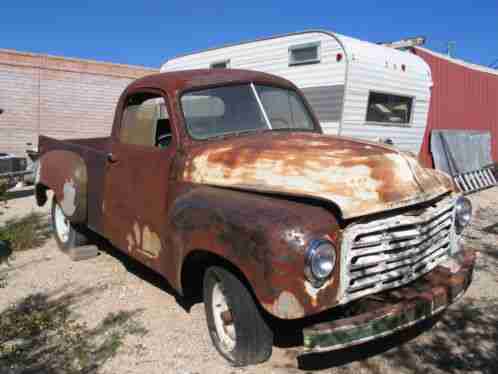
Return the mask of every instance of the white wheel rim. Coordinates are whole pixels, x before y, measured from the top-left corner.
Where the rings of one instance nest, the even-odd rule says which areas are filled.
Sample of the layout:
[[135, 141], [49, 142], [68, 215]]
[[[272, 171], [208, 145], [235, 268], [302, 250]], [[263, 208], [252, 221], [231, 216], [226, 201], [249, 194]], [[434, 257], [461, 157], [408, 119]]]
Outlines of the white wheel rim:
[[63, 242], [67, 242], [69, 238], [70, 228], [70, 224], [68, 220], [65, 216], [62, 210], [58, 204], [56, 204], [55, 209], [55, 218], [54, 216], [55, 223], [55, 227], [58, 238]]
[[224, 312], [231, 313], [229, 306], [228, 306], [226, 298], [222, 290], [219, 282], [214, 285], [212, 292], [212, 308], [214, 321], [217, 335], [219, 339], [222, 348], [226, 353], [230, 353], [235, 348], [236, 342], [236, 334], [234, 322], [232, 321], [228, 324], [223, 321], [222, 315]]

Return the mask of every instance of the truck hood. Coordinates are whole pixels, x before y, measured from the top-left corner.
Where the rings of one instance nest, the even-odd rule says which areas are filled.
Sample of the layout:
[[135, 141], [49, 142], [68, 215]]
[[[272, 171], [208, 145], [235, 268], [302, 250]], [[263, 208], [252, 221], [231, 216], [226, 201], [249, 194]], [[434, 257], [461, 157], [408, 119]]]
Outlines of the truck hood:
[[249, 136], [243, 136], [210, 142], [192, 148], [185, 162], [183, 180], [188, 182], [255, 191], [313, 198], [329, 201], [337, 205], [345, 219], [356, 217], [414, 204], [434, 198], [453, 189], [453, 183], [449, 177], [437, 171], [423, 168], [414, 157], [390, 147], [379, 144], [314, 133], [287, 133], [267, 132]]

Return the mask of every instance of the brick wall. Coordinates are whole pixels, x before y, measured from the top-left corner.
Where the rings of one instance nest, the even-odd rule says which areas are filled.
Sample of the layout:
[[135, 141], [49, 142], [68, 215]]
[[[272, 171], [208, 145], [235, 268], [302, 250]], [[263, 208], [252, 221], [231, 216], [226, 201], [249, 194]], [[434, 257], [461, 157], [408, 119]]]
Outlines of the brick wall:
[[109, 136], [116, 102], [124, 88], [135, 78], [158, 72], [158, 70], [139, 67], [26, 53], [0, 49], [0, 108], [4, 111], [0, 116], [0, 152], [14, 153], [21, 156], [25, 155], [26, 143], [31, 142], [36, 145], [38, 137], [41, 134], [57, 138]]

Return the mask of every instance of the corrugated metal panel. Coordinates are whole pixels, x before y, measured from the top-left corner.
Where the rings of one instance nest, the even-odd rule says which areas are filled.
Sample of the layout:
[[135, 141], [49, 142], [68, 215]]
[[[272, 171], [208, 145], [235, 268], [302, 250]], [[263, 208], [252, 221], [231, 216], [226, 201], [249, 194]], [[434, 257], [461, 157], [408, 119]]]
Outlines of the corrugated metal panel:
[[342, 83], [341, 85], [327, 86], [303, 88], [302, 91], [313, 108], [318, 118], [321, 123], [328, 122], [339, 122], [341, 119], [344, 94], [344, 86]]
[[[318, 115], [325, 133], [338, 134], [341, 127], [340, 121], [342, 117], [342, 127], [341, 134], [372, 140], [379, 137], [392, 138], [396, 144], [404, 149], [418, 152], [425, 128], [429, 103], [431, 79], [430, 70], [423, 60], [412, 54], [398, 51], [337, 34], [316, 31], [299, 33], [219, 48], [191, 54], [173, 59], [164, 64], [161, 70], [167, 71], [209, 67], [210, 63], [223, 60], [230, 60], [230, 67], [235, 68], [253, 69], [279, 75], [292, 81], [304, 91]], [[416, 97], [415, 101], [412, 126], [408, 127], [382, 126], [365, 124], [369, 90], [378, 90]], [[288, 66], [288, 48], [293, 45], [320, 41], [322, 50], [322, 63], [297, 66]], [[341, 98], [337, 91], [332, 95], [326, 87], [346, 84], [346, 94]], [[342, 116], [336, 110], [340, 106], [339, 98], [346, 102]], [[337, 62], [336, 57], [338, 53], [347, 54], [341, 61]], [[349, 65], [346, 79], [346, 65], [348, 60]], [[402, 71], [401, 65], [405, 65], [406, 71]], [[319, 91], [317, 87], [325, 87]]]
[[[344, 54], [342, 47], [332, 35], [322, 32], [305, 32], [280, 37], [267, 39], [204, 51], [169, 60], [161, 68], [162, 72], [191, 69], [209, 68], [211, 63], [223, 60], [230, 60], [230, 67], [243, 69], [256, 70], [281, 76], [291, 81], [305, 91], [309, 89], [315, 93], [310, 96], [311, 100], [319, 105], [318, 111], [325, 117], [320, 120], [325, 133], [332, 134], [337, 134], [339, 129], [339, 122], [340, 114], [336, 112], [338, 93], [325, 90], [319, 92], [315, 90], [319, 87], [332, 87], [345, 84], [346, 65], [344, 57], [339, 63], [336, 58], [338, 53]], [[320, 42], [321, 54], [321, 63], [289, 66], [289, 60], [288, 51], [289, 47], [314, 42]], [[329, 104], [331, 109], [326, 110], [322, 102], [328, 98], [332, 100]], [[317, 96], [316, 93], [323, 94], [323, 97]]]
[[494, 161], [498, 162], [498, 75], [483, 68], [478, 68], [474, 66], [430, 51], [422, 48], [415, 48], [414, 52], [428, 63], [431, 69], [434, 83], [428, 121], [428, 126], [425, 133], [419, 158], [428, 166], [434, 166], [430, 152], [430, 133], [436, 129], [450, 129], [487, 131], [491, 133], [492, 156]]
[[[377, 45], [337, 34], [345, 47], [349, 61], [344, 108], [341, 130], [341, 135], [364, 138], [372, 140], [379, 138], [389, 138], [393, 140], [395, 145], [402, 149], [418, 153], [420, 148], [425, 130], [429, 107], [431, 79], [430, 69], [423, 60], [412, 54]], [[403, 96], [410, 96], [414, 98], [411, 123], [407, 125], [390, 125], [370, 124], [366, 122], [366, 115], [369, 91], [397, 94]]]
[[[211, 63], [223, 60], [230, 60], [230, 67], [243, 69], [256, 70], [281, 76], [291, 81], [300, 88], [335, 85], [344, 83], [345, 75], [345, 64], [344, 59], [339, 62], [335, 61], [337, 53], [343, 53], [342, 47], [334, 37], [329, 34], [320, 32], [305, 32], [307, 33], [294, 34], [277, 38], [267, 39], [220, 48], [192, 54], [172, 59], [168, 61], [162, 66], [161, 71], [171, 71], [204, 68], [209, 68]], [[315, 42], [321, 42], [321, 63], [289, 66], [288, 48], [292, 46]]]

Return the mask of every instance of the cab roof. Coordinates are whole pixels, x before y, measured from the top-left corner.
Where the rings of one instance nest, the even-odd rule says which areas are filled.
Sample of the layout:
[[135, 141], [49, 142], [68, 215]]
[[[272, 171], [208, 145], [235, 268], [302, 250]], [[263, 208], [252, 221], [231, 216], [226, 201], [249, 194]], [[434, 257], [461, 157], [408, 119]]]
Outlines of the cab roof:
[[158, 88], [172, 92], [189, 90], [199, 88], [229, 84], [246, 83], [252, 82], [262, 84], [273, 85], [286, 88], [297, 89], [295, 85], [287, 80], [271, 74], [247, 70], [233, 69], [199, 69], [197, 70], [186, 70], [149, 75], [136, 80], [129, 85], [126, 91], [144, 88]]

